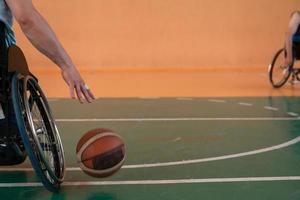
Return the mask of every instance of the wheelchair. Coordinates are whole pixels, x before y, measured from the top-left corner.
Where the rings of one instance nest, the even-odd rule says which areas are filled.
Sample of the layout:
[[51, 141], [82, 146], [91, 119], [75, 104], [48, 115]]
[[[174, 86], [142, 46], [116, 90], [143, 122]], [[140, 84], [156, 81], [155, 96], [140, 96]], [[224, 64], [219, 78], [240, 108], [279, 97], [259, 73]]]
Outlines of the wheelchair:
[[296, 61], [300, 59], [300, 43], [298, 42], [294, 42], [293, 45], [293, 61], [291, 65], [289, 66], [285, 66], [285, 59], [287, 55], [286, 49], [284, 48], [279, 49], [275, 54], [269, 66], [268, 75], [269, 73], [269, 80], [271, 84], [274, 88], [279, 88], [281, 87], [287, 82], [291, 75], [292, 75], [291, 79], [291, 83], [292, 85], [295, 81], [300, 81], [300, 77], [298, 75], [300, 72], [300, 68], [298, 68], [294, 66], [295, 62]]
[[[45, 188], [52, 192], [58, 192], [64, 179], [65, 171], [65, 162], [63, 146], [58, 130], [49, 105], [36, 77], [30, 72], [24, 55], [20, 48], [15, 45], [8, 48], [8, 66], [1, 66], [0, 93], [0, 100], [5, 120], [1, 120], [5, 122], [2, 126], [1, 132], [5, 130], [5, 134], [1, 133], [0, 144], [0, 149], [4, 147], [9, 147], [10, 153], [14, 152], [13, 159], [6, 163], [0, 163], [2, 165], [13, 165], [22, 163], [28, 156], [37, 175]], [[2, 152], [0, 152], [0, 158]]]

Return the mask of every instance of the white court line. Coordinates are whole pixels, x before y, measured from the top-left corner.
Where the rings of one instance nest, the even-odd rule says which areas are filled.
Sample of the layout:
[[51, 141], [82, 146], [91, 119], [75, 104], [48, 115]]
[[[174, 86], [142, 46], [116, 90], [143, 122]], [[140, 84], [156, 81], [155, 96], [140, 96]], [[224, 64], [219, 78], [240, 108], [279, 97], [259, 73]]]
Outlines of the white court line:
[[178, 137], [176, 138], [170, 141], [175, 142], [182, 140], [181, 139], [181, 137]]
[[297, 137], [287, 142], [277, 145], [260, 149], [255, 150], [251, 151], [234, 154], [215, 157], [197, 159], [178, 161], [171, 162], [157, 163], [147, 164], [129, 165], [122, 167], [125, 168], [129, 168], [127, 169], [134, 168], [147, 168], [154, 167], [171, 166], [182, 165], [199, 163], [208, 162], [214, 161], [223, 160], [241, 157], [245, 157], [246, 156], [259, 154], [284, 148], [300, 142], [300, 136]]
[[226, 101], [224, 100], [214, 99], [210, 99], [207, 101], [217, 103], [226, 103]]
[[298, 117], [300, 115], [297, 113], [291, 112], [287, 112], [287, 114], [294, 117]]
[[[300, 180], [300, 176], [282, 176], [278, 177], [252, 177], [230, 178], [217, 178], [195, 179], [185, 179], [163, 180], [139, 180], [117, 181], [86, 181], [70, 182], [67, 181], [63, 183], [62, 182], [62, 186], [98, 186], [121, 185], [151, 185], [174, 184], [182, 184], [205, 183], [221, 183], [244, 182], [255, 182], [278, 181], [298, 181]], [[28, 182], [26, 183], [0, 183], [0, 188], [25, 187], [43, 187], [42, 183], [36, 182]]]
[[57, 119], [54, 121], [61, 122], [130, 122], [134, 121], [138, 122], [143, 121], [283, 121], [296, 120], [300, 120], [300, 118], [298, 117], [242, 117], [244, 118], [236, 117], [223, 117], [225, 118], [219, 117], [214, 118], [202, 117], [193, 117], [183, 118], [177, 117], [179, 118], [114, 118], [116, 119], [110, 118], [92, 118], [72, 119]]
[[[297, 143], [300, 142], [300, 136], [297, 137], [291, 140], [274, 146], [264, 148], [251, 151], [234, 154], [226, 155], [215, 157], [204, 158], [187, 160], [168, 162], [156, 163], [142, 164], [130, 165], [126, 165], [122, 166], [122, 169], [126, 169], [147, 168], [160, 167], [173, 166], [191, 164], [207, 162], [223, 160], [242, 157], [259, 154], [276, 150], [288, 147]], [[2, 167], [4, 168], [0, 168], [0, 171], [7, 171], [5, 172], [12, 171], [33, 171], [33, 169], [31, 168], [8, 168]], [[71, 168], [67, 168], [67, 171], [80, 171], [81, 169], [77, 167], [73, 167]]]
[[277, 111], [280, 109], [274, 107], [268, 106], [264, 106], [264, 109], [268, 110]]
[[244, 106], [253, 106], [253, 104], [249, 103], [240, 102], [237, 104]]

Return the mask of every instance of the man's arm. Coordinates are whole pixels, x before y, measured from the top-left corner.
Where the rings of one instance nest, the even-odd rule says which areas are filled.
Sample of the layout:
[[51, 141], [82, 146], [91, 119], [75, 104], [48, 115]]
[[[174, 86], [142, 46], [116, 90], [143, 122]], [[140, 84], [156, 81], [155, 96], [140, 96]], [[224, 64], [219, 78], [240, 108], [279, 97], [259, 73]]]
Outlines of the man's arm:
[[293, 56], [292, 47], [293, 43], [292, 38], [293, 40], [293, 35], [295, 34], [300, 23], [300, 16], [298, 12], [294, 12], [292, 15], [288, 25], [288, 29], [286, 33], [285, 46], [287, 52], [287, 56], [285, 62], [286, 65], [291, 65], [293, 60]]
[[71, 98], [75, 98], [74, 89], [76, 93], [76, 95], [80, 102], [83, 102], [84, 98], [89, 102], [91, 102], [94, 97], [90, 90], [86, 88], [84, 82], [71, 59], [60, 43], [55, 34], [44, 18], [41, 15], [35, 8], [31, 0], [5, 0], [17, 22], [18, 22], [23, 32], [32, 44], [43, 54], [53, 61], [57, 65], [60, 67], [63, 77], [66, 82], [69, 86]]

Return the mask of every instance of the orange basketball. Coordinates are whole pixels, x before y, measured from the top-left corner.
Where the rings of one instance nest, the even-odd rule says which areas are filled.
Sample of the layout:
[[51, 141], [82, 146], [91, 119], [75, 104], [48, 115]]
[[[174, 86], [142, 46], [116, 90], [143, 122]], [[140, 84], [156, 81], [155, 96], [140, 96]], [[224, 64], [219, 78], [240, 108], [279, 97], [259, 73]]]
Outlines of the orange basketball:
[[125, 146], [123, 141], [119, 135], [115, 133], [111, 130], [102, 128], [98, 128], [89, 131], [82, 136], [78, 142], [76, 150], [77, 158], [79, 164], [82, 170], [89, 175], [95, 177], [105, 177], [109, 176], [113, 174], [119, 170], [123, 164], [125, 159]]

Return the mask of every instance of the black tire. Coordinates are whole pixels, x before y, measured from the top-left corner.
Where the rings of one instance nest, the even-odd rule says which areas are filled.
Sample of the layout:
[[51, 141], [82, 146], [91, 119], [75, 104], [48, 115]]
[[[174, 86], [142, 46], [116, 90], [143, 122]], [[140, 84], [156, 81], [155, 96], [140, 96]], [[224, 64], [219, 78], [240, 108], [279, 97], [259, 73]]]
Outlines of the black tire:
[[19, 74], [15, 74], [12, 79], [12, 99], [18, 126], [28, 155], [35, 171], [45, 187], [50, 191], [55, 192], [59, 191], [60, 185], [63, 181], [65, 172], [65, 164], [64, 153], [60, 137], [56, 125], [46, 98], [34, 77], [28, 76], [24, 77]]
[[271, 63], [269, 66], [269, 79], [271, 83], [274, 88], [279, 88], [283, 86], [287, 81], [289, 78], [291, 74], [291, 69], [292, 71], [293, 64], [290, 66], [285, 66], [284, 64], [284, 60], [286, 56], [286, 50], [283, 48], [277, 52], [273, 58]]

